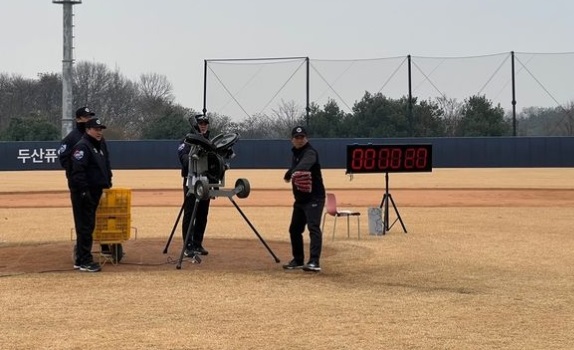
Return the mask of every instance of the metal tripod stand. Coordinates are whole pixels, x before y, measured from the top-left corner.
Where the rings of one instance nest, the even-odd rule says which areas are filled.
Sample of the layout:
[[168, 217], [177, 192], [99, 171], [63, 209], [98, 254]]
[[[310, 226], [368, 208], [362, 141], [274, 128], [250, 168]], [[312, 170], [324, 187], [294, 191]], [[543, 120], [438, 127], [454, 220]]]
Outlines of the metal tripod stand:
[[[195, 195], [195, 204], [187, 231], [185, 239], [176, 267], [180, 269], [186, 249], [191, 241], [195, 226], [198, 205], [201, 200], [218, 197], [227, 197], [245, 220], [277, 263], [281, 262], [232, 198], [236, 195], [240, 198], [247, 198], [250, 192], [250, 185], [247, 179], [238, 178], [233, 189], [225, 189], [225, 171], [228, 167], [224, 162], [223, 158], [233, 153], [230, 148], [238, 140], [238, 134], [217, 135], [212, 142], [196, 134], [188, 134], [184, 142], [192, 146], [189, 155], [189, 168], [190, 174], [196, 174], [198, 178], [188, 174], [188, 190], [163, 252], [166, 254], [187, 201], [191, 200], [191, 194]], [[190, 257], [194, 263], [201, 263], [201, 258], [194, 252]]]
[[[246, 198], [250, 191], [250, 187], [249, 182], [245, 179], [237, 179], [234, 189], [220, 189], [214, 188], [212, 184], [208, 184], [200, 180], [194, 186], [196, 201], [190, 222], [185, 241], [180, 254], [176, 267], [177, 269], [181, 269], [182, 262], [186, 248], [190, 242], [193, 232], [195, 219], [197, 214], [197, 209], [199, 201], [211, 197], [227, 197], [250, 227], [264, 246], [278, 264], [280, 260], [274, 253], [234, 200], [232, 196], [236, 195], [240, 198]], [[188, 194], [184, 200], [165, 247], [163, 253], [166, 254], [185, 206], [185, 201], [191, 198]], [[201, 258], [195, 253], [190, 257], [194, 263], [201, 263]]]
[[[399, 221], [405, 234], [408, 233], [399, 212], [391, 194], [389, 192], [389, 181], [388, 172], [385, 172], [385, 194], [384, 194], [379, 208], [383, 208], [383, 236], [391, 229], [397, 221]], [[389, 202], [391, 203], [397, 216], [391, 225], [389, 219]]]

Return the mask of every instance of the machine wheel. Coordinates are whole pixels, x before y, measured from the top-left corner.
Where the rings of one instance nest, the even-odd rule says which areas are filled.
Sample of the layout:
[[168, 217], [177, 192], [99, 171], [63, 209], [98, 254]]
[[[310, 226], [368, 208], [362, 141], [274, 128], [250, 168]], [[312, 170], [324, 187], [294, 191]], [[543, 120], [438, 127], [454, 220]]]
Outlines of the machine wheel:
[[246, 198], [249, 196], [250, 192], [250, 185], [248, 180], [243, 178], [238, 178], [235, 184], [235, 189], [237, 189], [238, 190], [237, 195], [238, 198]]
[[220, 152], [229, 148], [233, 145], [238, 141], [239, 135], [236, 133], [230, 133], [226, 134], [222, 134], [218, 135], [212, 139], [212, 143], [218, 152]]
[[209, 198], [209, 187], [207, 183], [202, 180], [198, 180], [195, 184], [194, 191], [196, 197], [201, 200], [205, 200]]

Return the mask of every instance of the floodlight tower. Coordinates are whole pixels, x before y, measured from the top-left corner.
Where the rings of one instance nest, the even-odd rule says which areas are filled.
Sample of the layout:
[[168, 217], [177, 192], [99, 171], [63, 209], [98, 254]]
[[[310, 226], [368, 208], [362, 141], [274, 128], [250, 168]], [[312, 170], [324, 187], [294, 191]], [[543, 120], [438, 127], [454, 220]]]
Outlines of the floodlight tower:
[[63, 5], [63, 40], [62, 93], [62, 124], [61, 129], [62, 137], [66, 136], [72, 129], [73, 125], [72, 110], [73, 112], [73, 95], [72, 70], [74, 61], [73, 56], [73, 5], [82, 4], [82, 0], [52, 0], [53, 3]]

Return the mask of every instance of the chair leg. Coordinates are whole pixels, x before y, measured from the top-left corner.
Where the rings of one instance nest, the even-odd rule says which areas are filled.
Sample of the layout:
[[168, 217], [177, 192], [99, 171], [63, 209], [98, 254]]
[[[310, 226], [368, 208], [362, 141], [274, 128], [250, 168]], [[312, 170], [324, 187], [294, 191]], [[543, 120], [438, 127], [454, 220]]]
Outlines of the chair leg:
[[338, 216], [336, 216], [335, 215], [334, 220], [333, 230], [332, 237], [333, 242], [335, 238], [336, 225]]
[[351, 216], [347, 215], [347, 234], [349, 240], [350, 237], [350, 217]]

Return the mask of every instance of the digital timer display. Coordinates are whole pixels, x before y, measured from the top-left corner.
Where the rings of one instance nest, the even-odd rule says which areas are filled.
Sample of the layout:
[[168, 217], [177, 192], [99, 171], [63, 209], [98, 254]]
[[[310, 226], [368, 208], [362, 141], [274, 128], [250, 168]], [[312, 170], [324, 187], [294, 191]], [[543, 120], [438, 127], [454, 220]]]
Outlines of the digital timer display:
[[347, 145], [346, 170], [347, 173], [380, 173], [403, 172], [432, 172], [432, 144], [426, 144], [385, 145], [376, 145], [370, 144], [364, 145], [355, 144], [351, 145]]

